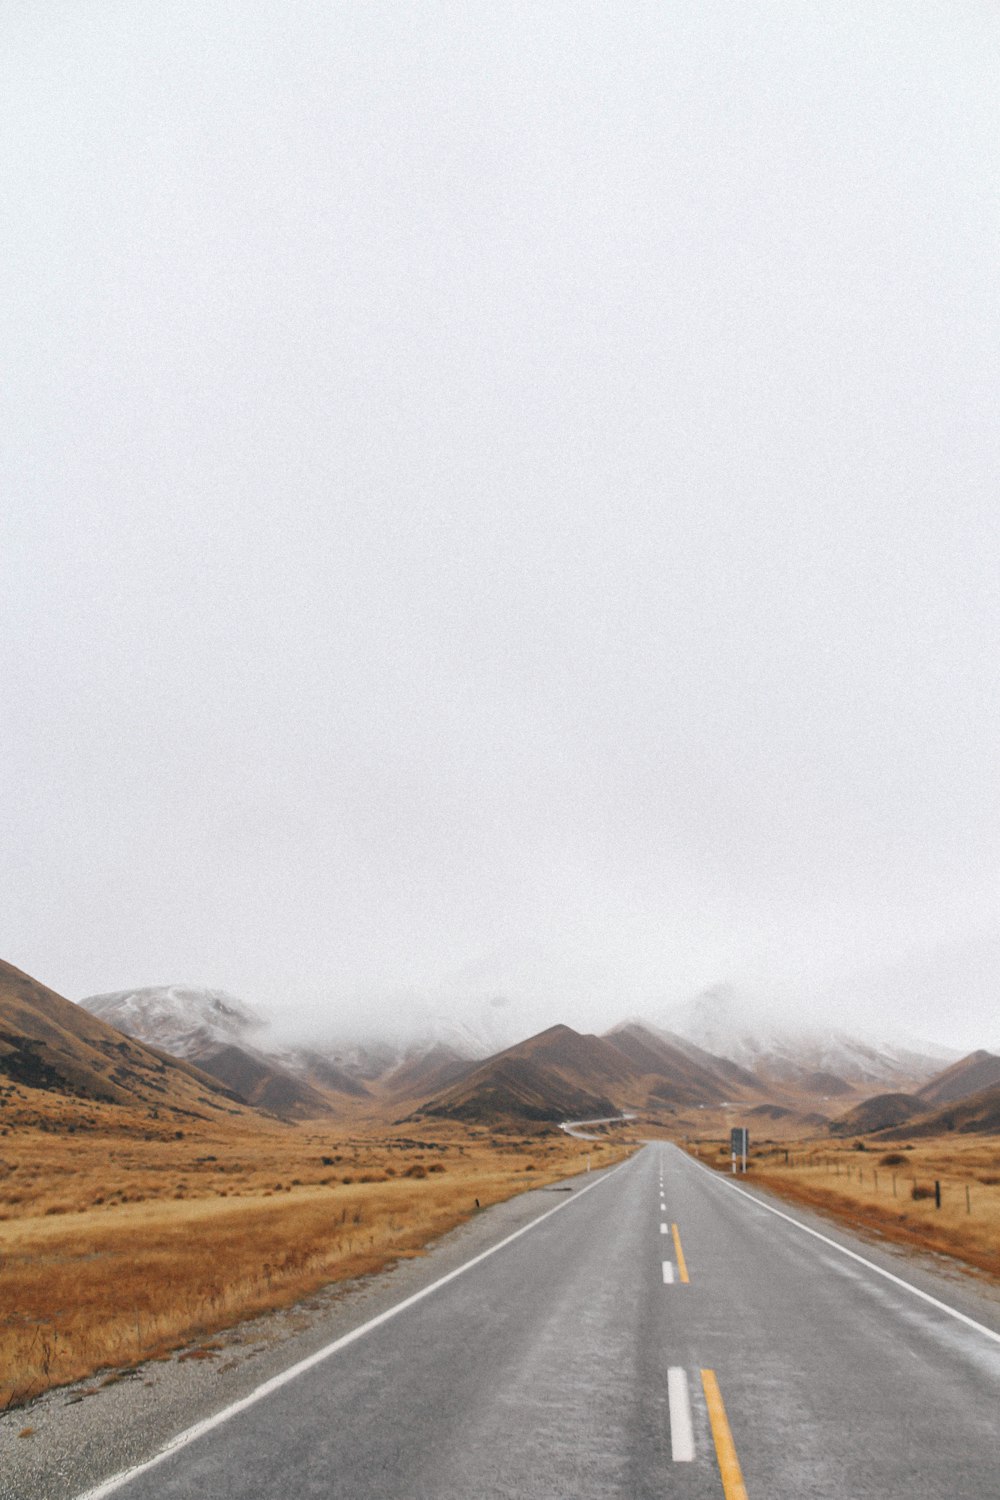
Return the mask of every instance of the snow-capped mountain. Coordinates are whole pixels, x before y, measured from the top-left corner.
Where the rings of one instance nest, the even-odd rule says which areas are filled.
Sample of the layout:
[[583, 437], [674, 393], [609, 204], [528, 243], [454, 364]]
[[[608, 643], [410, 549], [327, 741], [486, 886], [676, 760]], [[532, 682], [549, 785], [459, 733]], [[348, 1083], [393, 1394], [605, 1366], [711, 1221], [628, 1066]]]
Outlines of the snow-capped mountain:
[[[361, 1032], [357, 1018], [350, 1022], [348, 1034], [324, 1033], [314, 1026], [302, 1041], [298, 1032], [289, 1032], [288, 1046], [321, 1051], [358, 1077], [373, 1080], [403, 1063], [443, 1049], [454, 1056], [471, 1061], [481, 1060], [516, 1044], [536, 1028], [521, 1006], [503, 997], [418, 999], [407, 995], [391, 1019], [372, 1021], [369, 1028]], [[383, 1005], [383, 1014], [391, 1005]]]
[[444, 1047], [469, 1060], [483, 1059], [514, 1045], [523, 1038], [530, 1026], [521, 1015], [519, 1006], [503, 997], [499, 996], [488, 999], [464, 1000], [453, 1005], [434, 1005], [429, 1003], [417, 1009], [410, 1025], [406, 1048], [408, 1052]]
[[170, 985], [135, 989], [87, 997], [80, 1002], [84, 1009], [129, 1035], [177, 1056], [194, 1059], [209, 1046], [233, 1044], [258, 1047], [268, 1023], [242, 1001], [220, 990]]
[[161, 986], [88, 997], [80, 1002], [82, 1007], [129, 1036], [174, 1056], [185, 1058], [216, 1077], [249, 1102], [288, 1119], [315, 1116], [330, 1111], [329, 1087], [353, 1094], [365, 1092], [351, 1079], [338, 1080], [334, 1070], [317, 1085], [311, 1078], [305, 1062], [272, 1042], [267, 1023], [242, 1001], [222, 991], [181, 986]]
[[[418, 1000], [411, 995], [394, 1016], [387, 1002], [385, 1031], [374, 1014], [370, 1032], [345, 1037], [303, 1030], [298, 1036], [284, 1035], [238, 998], [219, 990], [172, 985], [122, 991], [83, 1000], [83, 1007], [135, 1039], [197, 1064], [251, 1103], [288, 1118], [315, 1117], [357, 1104], [413, 1097], [456, 1083], [484, 1062], [519, 1046], [535, 1029], [516, 1001], [444, 994]], [[914, 1091], [955, 1058], [943, 1049], [876, 1040], [840, 1029], [774, 1016], [732, 988], [720, 986], [706, 991], [650, 1023], [642, 1019], [642, 1054], [669, 1049], [674, 1090], [691, 1088], [693, 1079], [711, 1075], [729, 1098], [751, 1098], [763, 1091], [768, 1097], [829, 1099], [861, 1092]], [[608, 1034], [614, 1045], [638, 1045], [626, 1026]]]
[[446, 1041], [451, 1024], [418, 1022], [419, 1041], [373, 1038], [361, 1043], [316, 1040], [294, 1043], [275, 1034], [270, 1024], [239, 999], [222, 991], [176, 985], [144, 988], [89, 997], [79, 1002], [83, 1008], [132, 1038], [193, 1062], [223, 1081], [250, 1102], [290, 1118], [320, 1114], [346, 1098], [365, 1099], [371, 1086], [383, 1082], [389, 1091], [410, 1090], [423, 1078], [431, 1088], [463, 1071], [466, 1059], [493, 1051], [493, 1036], [459, 1028], [454, 1041]]
[[936, 1045], [884, 1040], [847, 1032], [832, 1026], [814, 1026], [795, 1019], [768, 1015], [729, 986], [717, 986], [665, 1014], [659, 1024], [710, 1052], [726, 1057], [765, 1080], [781, 1084], [810, 1087], [839, 1080], [851, 1085], [896, 1087], [930, 1077], [958, 1055]]

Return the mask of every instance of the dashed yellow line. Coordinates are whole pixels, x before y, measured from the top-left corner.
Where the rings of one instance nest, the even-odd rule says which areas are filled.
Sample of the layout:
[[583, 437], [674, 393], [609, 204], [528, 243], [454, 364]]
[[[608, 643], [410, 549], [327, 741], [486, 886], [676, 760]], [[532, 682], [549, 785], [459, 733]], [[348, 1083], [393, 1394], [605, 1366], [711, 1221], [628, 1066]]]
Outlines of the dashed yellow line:
[[678, 1228], [675, 1222], [671, 1227], [680, 1281], [683, 1283], [689, 1283], [689, 1277], [681, 1244]]
[[717, 1379], [714, 1371], [702, 1369], [701, 1376], [726, 1500], [748, 1500], [747, 1493]]

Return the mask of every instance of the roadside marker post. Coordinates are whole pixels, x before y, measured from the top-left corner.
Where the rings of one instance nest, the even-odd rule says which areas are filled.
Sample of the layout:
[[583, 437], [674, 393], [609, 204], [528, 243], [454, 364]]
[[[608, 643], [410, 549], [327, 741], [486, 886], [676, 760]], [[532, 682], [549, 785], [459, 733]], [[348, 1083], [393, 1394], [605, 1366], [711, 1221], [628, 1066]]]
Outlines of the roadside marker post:
[[736, 1176], [737, 1168], [737, 1158], [742, 1156], [742, 1173], [745, 1174], [747, 1169], [747, 1155], [749, 1147], [749, 1132], [747, 1127], [732, 1127], [731, 1132], [731, 1146], [732, 1174]]

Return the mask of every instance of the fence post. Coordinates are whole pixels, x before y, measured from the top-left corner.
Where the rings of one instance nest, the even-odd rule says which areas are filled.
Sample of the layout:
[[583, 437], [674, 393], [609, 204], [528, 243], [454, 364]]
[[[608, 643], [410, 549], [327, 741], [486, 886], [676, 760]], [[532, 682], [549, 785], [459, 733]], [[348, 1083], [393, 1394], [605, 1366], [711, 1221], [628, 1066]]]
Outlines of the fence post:
[[935, 1180], [935, 1204], [937, 1209], [940, 1209], [941, 1205], [941, 1185], [939, 1180]]

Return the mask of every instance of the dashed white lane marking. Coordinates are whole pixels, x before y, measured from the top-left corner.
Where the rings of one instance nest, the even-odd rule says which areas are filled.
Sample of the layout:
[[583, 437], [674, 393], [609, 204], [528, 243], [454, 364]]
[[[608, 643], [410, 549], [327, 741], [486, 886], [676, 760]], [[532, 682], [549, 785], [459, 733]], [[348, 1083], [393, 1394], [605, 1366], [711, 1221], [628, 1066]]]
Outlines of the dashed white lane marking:
[[671, 1445], [672, 1459], [676, 1462], [692, 1462], [695, 1456], [692, 1418], [687, 1373], [682, 1367], [669, 1367], [668, 1372], [668, 1398], [671, 1434]]
[[664, 1284], [672, 1284], [674, 1280], [673, 1264], [669, 1261], [662, 1261], [662, 1277]]
[[662, 1236], [668, 1233], [668, 1224], [664, 1222], [661, 1222], [660, 1227], [660, 1232]]

